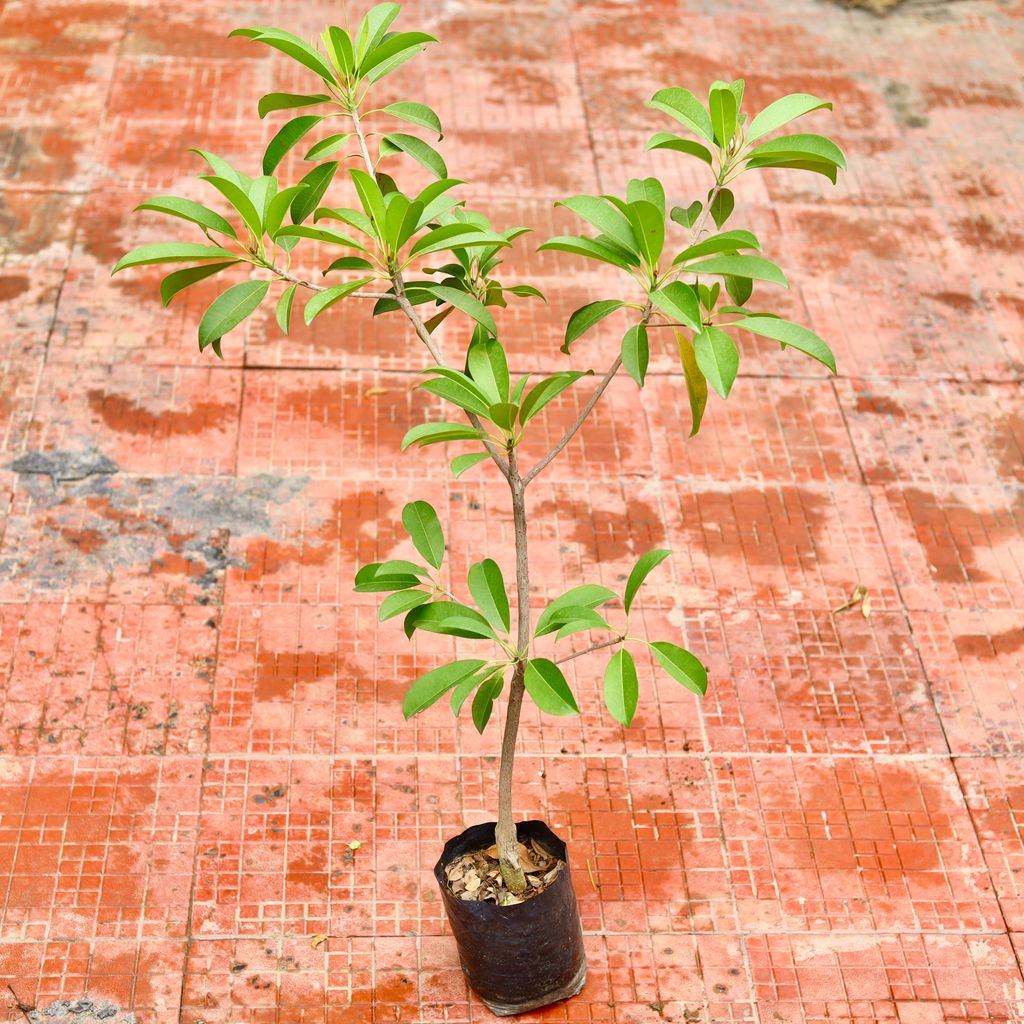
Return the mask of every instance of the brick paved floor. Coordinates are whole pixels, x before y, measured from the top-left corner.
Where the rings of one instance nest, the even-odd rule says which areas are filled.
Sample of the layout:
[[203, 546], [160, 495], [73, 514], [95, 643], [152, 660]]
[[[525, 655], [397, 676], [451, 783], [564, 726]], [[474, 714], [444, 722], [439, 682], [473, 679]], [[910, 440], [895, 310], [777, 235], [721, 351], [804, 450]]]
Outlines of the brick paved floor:
[[[583, 721], [525, 719], [516, 812], [546, 817], [570, 841], [592, 968], [582, 996], [529, 1020], [587, 1022], [1024, 1021], [1024, 411], [1021, 4], [918, 4], [885, 22], [816, 0], [599, 0], [577, 3], [450, 1], [410, 6], [409, 19], [443, 37], [432, 77], [410, 64], [402, 83], [443, 115], [448, 164], [499, 224], [530, 223], [542, 238], [570, 221], [551, 201], [579, 191], [617, 191], [636, 167], [655, 168], [682, 199], [698, 181], [671, 153], [637, 157], [649, 130], [665, 126], [642, 103], [658, 87], [744, 74], [757, 101], [805, 90], [836, 100], [834, 131], [851, 161], [838, 189], [776, 174], [741, 183], [744, 214], [798, 283], [785, 301], [834, 345], [842, 372], [835, 381], [764, 344], [749, 347], [731, 403], [715, 403], [698, 440], [685, 441], [685, 388], [669, 352], [657, 353], [643, 401], [620, 379], [578, 441], [535, 489], [534, 549], [550, 590], [590, 578], [617, 585], [635, 556], [655, 544], [674, 548], [673, 570], [646, 595], [647, 625], [677, 633], [710, 664], [712, 686], [703, 705], [664, 682], [626, 734], [599, 712], [600, 666], [574, 661]], [[28, 1005], [84, 997], [134, 1010], [140, 1023], [490, 1021], [464, 988], [429, 870], [444, 837], [487, 815], [495, 800], [495, 731], [482, 738], [439, 711], [403, 725], [398, 700], [419, 658], [349, 588], [355, 562], [401, 549], [392, 522], [410, 496], [433, 499], [460, 535], [506, 551], [511, 533], [505, 495], [486, 475], [446, 484], [442, 456], [402, 457], [396, 443], [413, 417], [407, 368], [423, 362], [400, 323], [329, 316], [283, 340], [268, 313], [228, 339], [224, 364], [198, 354], [194, 328], [211, 291], [201, 285], [162, 312], [151, 273], [108, 276], [122, 251], [175, 230], [128, 211], [148, 194], [194, 188], [195, 145], [253, 164], [274, 129], [254, 116], [262, 92], [302, 87], [286, 62], [226, 32], [237, 25], [273, 22], [306, 34], [337, 15], [339, 3], [273, 0], [8, 0], [0, 16], [0, 305], [0, 1018], [22, 1020], [5, 983]], [[517, 369], [561, 368], [556, 325], [604, 280], [524, 245], [515, 268], [549, 292], [551, 307], [523, 304], [503, 318]], [[575, 358], [579, 366], [607, 363], [618, 337], [601, 331]], [[829, 614], [859, 582], [870, 589], [874, 613]], [[575, 413], [569, 398], [544, 414], [549, 442]], [[78, 456], [78, 471], [56, 469], [59, 452]]]

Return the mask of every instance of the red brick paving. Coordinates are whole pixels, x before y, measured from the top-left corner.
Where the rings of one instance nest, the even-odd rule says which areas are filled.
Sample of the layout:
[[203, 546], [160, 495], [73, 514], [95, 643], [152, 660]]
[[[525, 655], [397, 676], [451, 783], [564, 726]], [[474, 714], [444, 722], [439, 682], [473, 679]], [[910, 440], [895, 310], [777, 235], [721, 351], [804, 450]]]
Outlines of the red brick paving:
[[[679, 197], [701, 188], [697, 170], [670, 154], [638, 155], [657, 118], [642, 103], [657, 87], [745, 74], [752, 99], [807, 90], [836, 100], [834, 130], [852, 165], [837, 189], [772, 171], [742, 184], [743, 219], [777, 250], [796, 287], [779, 302], [833, 343], [840, 377], [761, 345], [747, 347], [733, 400], [714, 404], [699, 439], [685, 441], [685, 391], [670, 351], [656, 351], [642, 403], [629, 381], [617, 381], [582, 434], [536, 489], [533, 551], [550, 589], [591, 579], [618, 584], [638, 552], [663, 544], [676, 553], [641, 610], [649, 629], [681, 633], [710, 666], [712, 686], [702, 705], [671, 683], [653, 682], [629, 733], [601, 714], [598, 668], [573, 661], [583, 721], [523, 717], [517, 813], [545, 816], [571, 843], [591, 970], [581, 997], [527, 1019], [576, 1023], [1024, 1021], [1024, 421], [1020, 186], [1019, 4], [917, 4], [885, 21], [810, 0], [540, 4], [470, 0], [407, 11], [444, 40], [431, 73], [409, 64], [395, 88], [441, 111], [449, 165], [500, 225], [531, 224], [542, 239], [572, 223], [551, 201], [575, 192], [615, 189], [641, 165], [659, 173]], [[484, 474], [447, 484], [441, 453], [400, 456], [398, 438], [429, 406], [406, 372], [423, 361], [400, 322], [340, 314], [282, 339], [267, 313], [228, 340], [223, 364], [198, 354], [193, 331], [213, 286], [198, 285], [162, 312], [150, 272], [108, 278], [118, 255], [174, 228], [128, 211], [152, 192], [194, 189], [195, 145], [252, 163], [273, 130], [254, 116], [263, 91], [301, 89], [301, 76], [279, 56], [225, 35], [233, 26], [266, 21], [308, 34], [337, 13], [329, 3], [8, 0], [0, 15], [0, 218], [7, 236], [0, 278], [0, 982], [41, 1008], [60, 998], [110, 1000], [152, 1024], [467, 1022], [493, 1019], [465, 989], [429, 870], [445, 837], [492, 813], [495, 742], [438, 711], [405, 725], [398, 706], [405, 682], [447, 644], [437, 638], [413, 650], [348, 588], [356, 562], [405, 552], [396, 512], [413, 496], [445, 507], [453, 536], [507, 550], [512, 535], [505, 493]], [[522, 245], [509, 278], [538, 281], [552, 304], [521, 304], [501, 318], [516, 369], [559, 368], [558, 319], [604, 287], [605, 275]], [[13, 469], [25, 454], [62, 451], [104, 455], [118, 470], [69, 481]], [[581, 397], [571, 394], [537, 418], [548, 443], [570, 423]], [[608, 362], [618, 339], [599, 330], [574, 358], [579, 367]], [[831, 613], [860, 582], [870, 589], [873, 614]], [[23, 1019], [3, 989], [1, 1019]], [[457, 545], [456, 573], [480, 553]]]

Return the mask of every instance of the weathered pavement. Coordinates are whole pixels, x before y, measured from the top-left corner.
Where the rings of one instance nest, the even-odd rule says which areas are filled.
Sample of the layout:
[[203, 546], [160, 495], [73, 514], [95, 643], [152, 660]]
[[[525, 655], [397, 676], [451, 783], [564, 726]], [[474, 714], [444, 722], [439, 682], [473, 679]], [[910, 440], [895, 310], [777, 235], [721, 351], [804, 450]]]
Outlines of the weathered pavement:
[[[690, 442], [684, 382], [666, 343], [643, 394], [621, 379], [577, 442], [532, 491], [538, 596], [588, 579], [619, 587], [635, 556], [656, 545], [675, 552], [645, 598], [646, 626], [681, 637], [709, 663], [712, 686], [702, 706], [669, 681], [646, 682], [636, 726], [626, 734], [600, 712], [601, 659], [573, 661], [583, 721], [525, 719], [516, 812], [545, 815], [571, 843], [592, 972], [580, 998], [528, 1019], [581, 1022], [1024, 1021], [1024, 496], [1021, 4], [919, 4], [884, 21], [813, 0], [543, 3], [448, 2], [408, 6], [407, 22], [440, 36], [432, 71], [410, 64], [401, 91], [441, 112], [448, 166], [499, 225], [530, 224], [539, 240], [572, 222], [552, 201], [579, 192], [619, 191], [638, 170], [662, 175], [678, 201], [701, 190], [697, 169], [675, 154], [640, 155], [649, 132], [667, 126], [642, 104], [657, 87], [743, 75], [758, 103], [798, 90], [834, 99], [837, 114], [812, 116], [844, 146], [852, 168], [837, 188], [781, 173], [741, 181], [739, 224], [755, 229], [795, 283], [780, 303], [834, 345], [841, 375], [831, 382], [809, 362], [749, 337], [731, 402], [713, 402], [701, 436]], [[260, 94], [305, 84], [285, 61], [227, 31], [266, 22], [307, 34], [338, 16], [338, 3], [8, 0], [0, 16], [0, 369], [0, 1020], [23, 1020], [12, 995], [56, 1019], [79, 1000], [151, 1023], [489, 1021], [462, 981], [429, 870], [445, 836], [486, 817], [494, 802], [497, 740], [437, 709], [405, 725], [399, 696], [432, 649], [412, 654], [394, 623], [378, 630], [372, 602], [349, 591], [356, 562], [405, 551], [394, 521], [412, 496], [447, 509], [457, 573], [487, 552], [506, 564], [511, 535], [506, 496], [486, 472], [451, 482], [440, 455], [401, 456], [396, 442], [427, 406], [409, 390], [424, 357], [401, 324], [344, 311], [281, 339], [269, 311], [226, 340], [223, 364], [197, 352], [194, 328], [213, 291], [201, 285], [161, 310], [154, 273], [108, 274], [127, 247], [187, 234], [187, 227], [129, 210], [166, 190], [201, 196], [196, 145], [254, 167], [279, 121], [255, 118]], [[558, 325], [581, 302], [613, 293], [610, 278], [524, 244], [508, 277], [538, 283], [551, 305], [521, 303], [501, 318], [516, 369], [563, 368]], [[572, 366], [607, 366], [619, 341], [610, 329], [579, 345]], [[577, 408], [572, 398], [550, 408], [533, 451], [560, 435]], [[831, 613], [859, 584], [869, 588], [871, 613]]]

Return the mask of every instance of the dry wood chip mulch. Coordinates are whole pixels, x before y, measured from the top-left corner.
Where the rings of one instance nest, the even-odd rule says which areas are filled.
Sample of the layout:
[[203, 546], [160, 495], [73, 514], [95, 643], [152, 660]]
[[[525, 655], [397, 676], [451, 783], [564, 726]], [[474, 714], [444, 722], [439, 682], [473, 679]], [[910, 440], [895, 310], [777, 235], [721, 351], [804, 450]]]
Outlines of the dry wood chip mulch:
[[489, 901], [505, 906], [521, 903], [545, 890], [556, 878], [564, 862], [553, 856], [533, 839], [528, 844], [518, 843], [520, 861], [529, 886], [523, 894], [516, 896], [507, 889], [501, 876], [496, 845], [478, 852], [465, 854], [448, 865], [445, 871], [452, 893], [465, 901]]

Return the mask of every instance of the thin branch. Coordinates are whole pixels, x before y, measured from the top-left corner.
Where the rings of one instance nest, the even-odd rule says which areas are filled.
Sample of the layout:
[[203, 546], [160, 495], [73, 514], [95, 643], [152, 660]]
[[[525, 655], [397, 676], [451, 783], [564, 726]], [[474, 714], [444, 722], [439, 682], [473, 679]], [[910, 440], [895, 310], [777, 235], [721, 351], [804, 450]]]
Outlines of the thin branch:
[[555, 664], [561, 664], [575, 659], [598, 650], [609, 647], [624, 641], [625, 636], [618, 636], [593, 645], [580, 651], [574, 652], [561, 658], [555, 660]]

